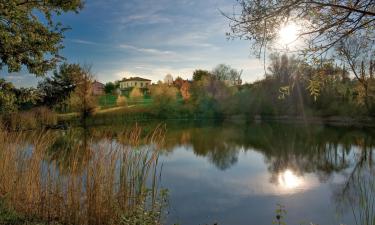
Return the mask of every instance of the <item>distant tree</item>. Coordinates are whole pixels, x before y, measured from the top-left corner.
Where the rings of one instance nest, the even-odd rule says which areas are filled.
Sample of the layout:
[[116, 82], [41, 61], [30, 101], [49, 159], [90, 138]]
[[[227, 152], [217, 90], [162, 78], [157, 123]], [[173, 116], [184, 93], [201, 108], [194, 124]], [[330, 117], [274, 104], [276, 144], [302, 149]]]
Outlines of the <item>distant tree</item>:
[[276, 78], [279, 83], [285, 85], [289, 84], [290, 80], [295, 76], [299, 66], [300, 61], [299, 61], [294, 57], [296, 56], [289, 56], [286, 54], [281, 55], [277, 53], [274, 53], [270, 55], [270, 62], [268, 68], [269, 74], [275, 78]]
[[130, 99], [134, 100], [138, 100], [137, 101], [142, 99], [143, 98], [143, 94], [139, 88], [138, 87], [134, 87], [130, 93], [129, 95]]
[[279, 30], [289, 22], [300, 24], [303, 29], [297, 34], [301, 40], [306, 40], [306, 45], [300, 49], [303, 53], [311, 55], [320, 55], [335, 47], [342, 40], [356, 33], [371, 44], [375, 38], [375, 34], [374, 30], [375, 24], [375, 1], [371, 0], [355, 0], [357, 1], [345, 0], [340, 1], [334, 0], [306, 1], [304, 0], [280, 0], [270, 1], [248, 0], [236, 0], [239, 4], [240, 12], [234, 12], [232, 16], [225, 15], [231, 20], [231, 31], [228, 35], [234, 38], [242, 38], [250, 40], [257, 56], [262, 56], [262, 51], [267, 48], [275, 46], [277, 40], [279, 36]]
[[109, 83], [106, 83], [104, 89], [106, 94], [110, 94], [114, 92], [116, 88], [115, 84], [111, 82], [107, 82]]
[[168, 85], [172, 85], [173, 83], [173, 76], [171, 74], [167, 74], [164, 79], [164, 83]]
[[56, 16], [66, 12], [72, 11], [77, 12], [83, 7], [83, 2], [79, 0], [60, 1], [50, 0], [33, 1], [5, 0], [0, 3], [0, 71], [5, 65], [9, 72], [17, 72], [21, 70], [22, 65], [26, 66], [29, 72], [38, 75], [43, 75], [49, 70], [55, 68], [57, 62], [63, 58], [59, 55], [59, 50], [63, 48], [62, 42], [66, 28], [62, 27], [62, 25], [53, 21]]
[[118, 96], [116, 101], [116, 105], [119, 106], [126, 106], [127, 104], [127, 100], [125, 96], [119, 95]]
[[185, 81], [180, 77], [178, 76], [173, 82], [173, 83], [176, 88], [180, 89]]
[[38, 89], [40, 90], [42, 97], [42, 103], [50, 107], [60, 104], [64, 104], [64, 102], [70, 95], [74, 90], [77, 84], [76, 81], [82, 78], [80, 77], [84, 72], [79, 64], [67, 64], [65, 63], [60, 66], [58, 70], [55, 70], [52, 76], [46, 78], [38, 84]]
[[228, 65], [222, 64], [220, 64], [214, 68], [212, 72], [213, 77], [218, 80], [225, 81], [229, 81], [234, 84], [240, 84], [242, 83], [241, 79], [242, 71], [238, 71], [232, 68]]
[[153, 99], [154, 104], [154, 108], [159, 115], [164, 116], [168, 114], [168, 112], [173, 111], [174, 105], [176, 102], [177, 95], [178, 91], [178, 89], [172, 86], [170, 86], [166, 84], [158, 84], [160, 85], [155, 85], [151, 87], [150, 88], [151, 95]]
[[211, 73], [209, 71], [203, 70], [195, 70], [193, 74], [193, 81], [199, 81], [203, 79], [203, 78], [207, 78], [211, 76]]
[[184, 81], [181, 86], [180, 89], [180, 91], [181, 95], [185, 102], [186, 102], [191, 98], [190, 89], [191, 86], [189, 82], [188, 81]]

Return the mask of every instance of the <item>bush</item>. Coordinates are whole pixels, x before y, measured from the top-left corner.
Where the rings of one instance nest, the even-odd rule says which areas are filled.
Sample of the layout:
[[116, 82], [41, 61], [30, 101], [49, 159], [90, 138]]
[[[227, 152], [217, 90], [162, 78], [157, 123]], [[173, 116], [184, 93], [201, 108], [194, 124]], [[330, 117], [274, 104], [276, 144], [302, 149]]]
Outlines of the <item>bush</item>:
[[127, 106], [127, 98], [124, 96], [119, 95], [117, 98], [116, 103], [117, 106]]

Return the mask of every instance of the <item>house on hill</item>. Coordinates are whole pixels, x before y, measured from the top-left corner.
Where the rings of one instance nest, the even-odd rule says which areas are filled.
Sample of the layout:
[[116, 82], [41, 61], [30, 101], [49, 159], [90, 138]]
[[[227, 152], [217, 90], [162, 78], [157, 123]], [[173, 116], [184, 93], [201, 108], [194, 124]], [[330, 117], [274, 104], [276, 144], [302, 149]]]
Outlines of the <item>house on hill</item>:
[[132, 89], [132, 88], [137, 87], [143, 89], [148, 89], [148, 85], [149, 87], [151, 84], [151, 80], [139, 77], [132, 77], [128, 78], [124, 78], [124, 79], [120, 81], [120, 88], [121, 90]]

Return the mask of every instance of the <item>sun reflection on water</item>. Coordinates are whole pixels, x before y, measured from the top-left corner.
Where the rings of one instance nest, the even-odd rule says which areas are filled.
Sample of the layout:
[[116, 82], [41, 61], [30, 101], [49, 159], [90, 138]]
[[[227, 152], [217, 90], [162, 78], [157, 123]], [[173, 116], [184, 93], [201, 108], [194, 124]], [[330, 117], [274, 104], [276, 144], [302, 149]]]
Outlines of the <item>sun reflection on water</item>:
[[301, 187], [303, 184], [303, 180], [302, 178], [297, 176], [292, 170], [288, 169], [279, 174], [278, 178], [278, 182], [283, 188], [288, 189], [295, 189]]

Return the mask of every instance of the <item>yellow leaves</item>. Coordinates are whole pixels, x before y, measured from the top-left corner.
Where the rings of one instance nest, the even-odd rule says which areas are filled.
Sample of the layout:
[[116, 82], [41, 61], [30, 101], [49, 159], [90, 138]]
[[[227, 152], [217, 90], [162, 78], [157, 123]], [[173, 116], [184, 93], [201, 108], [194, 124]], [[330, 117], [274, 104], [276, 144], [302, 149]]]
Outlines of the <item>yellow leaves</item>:
[[285, 99], [285, 97], [290, 95], [290, 86], [282, 86], [284, 87], [280, 87], [279, 92], [280, 96], [279, 94], [278, 99], [283, 100]]
[[310, 97], [311, 95], [314, 99], [314, 101], [316, 101], [320, 94], [321, 86], [321, 82], [319, 81], [310, 79], [309, 82], [308, 89], [310, 93]]

